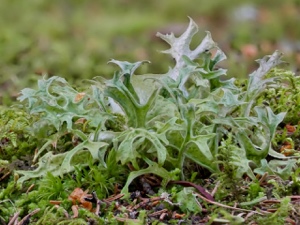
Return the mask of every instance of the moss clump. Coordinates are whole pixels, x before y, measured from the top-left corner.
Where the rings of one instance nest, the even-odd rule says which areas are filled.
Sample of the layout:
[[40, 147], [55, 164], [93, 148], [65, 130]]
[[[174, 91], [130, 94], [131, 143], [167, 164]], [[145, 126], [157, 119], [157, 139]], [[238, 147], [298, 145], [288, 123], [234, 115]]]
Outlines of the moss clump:
[[36, 147], [36, 142], [32, 139], [29, 128], [33, 122], [33, 117], [26, 112], [21, 109], [17, 108], [2, 108], [0, 111], [0, 149], [1, 159], [6, 160], [12, 160], [17, 159], [22, 156], [31, 155]]

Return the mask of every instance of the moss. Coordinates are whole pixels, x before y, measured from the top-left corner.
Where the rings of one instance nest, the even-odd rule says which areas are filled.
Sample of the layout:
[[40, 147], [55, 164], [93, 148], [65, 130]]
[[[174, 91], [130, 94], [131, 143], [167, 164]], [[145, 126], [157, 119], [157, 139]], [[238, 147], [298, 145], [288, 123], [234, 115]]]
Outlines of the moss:
[[30, 134], [30, 126], [32, 125], [34, 118], [22, 109], [18, 108], [2, 108], [0, 111], [0, 149], [1, 159], [6, 160], [12, 161], [28, 155], [32, 155], [37, 145], [36, 141]]

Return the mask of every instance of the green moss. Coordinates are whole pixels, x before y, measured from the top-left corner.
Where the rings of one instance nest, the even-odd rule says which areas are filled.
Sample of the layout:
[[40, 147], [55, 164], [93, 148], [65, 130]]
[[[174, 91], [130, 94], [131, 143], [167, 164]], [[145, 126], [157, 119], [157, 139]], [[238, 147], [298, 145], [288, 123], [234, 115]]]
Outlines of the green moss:
[[27, 113], [23, 109], [17, 108], [4, 108], [0, 110], [0, 149], [1, 159], [6, 160], [12, 160], [12, 158], [16, 159], [22, 156], [31, 155], [34, 151], [36, 144], [30, 136], [30, 132], [29, 129], [33, 121], [33, 117]]

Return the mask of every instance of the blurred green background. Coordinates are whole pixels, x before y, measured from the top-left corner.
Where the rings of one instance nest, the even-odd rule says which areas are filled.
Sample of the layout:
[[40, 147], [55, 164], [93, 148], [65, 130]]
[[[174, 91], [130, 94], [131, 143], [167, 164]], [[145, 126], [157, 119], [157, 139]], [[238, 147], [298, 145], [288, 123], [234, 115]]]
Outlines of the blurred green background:
[[69, 81], [74, 84], [96, 76], [110, 77], [116, 68], [106, 62], [112, 58], [127, 61], [150, 60], [152, 64], [144, 66], [139, 73], [166, 73], [172, 59], [165, 55], [158, 52], [169, 47], [156, 36], [156, 32], [181, 34], [188, 25], [188, 16], [192, 17], [199, 26], [200, 33], [194, 38], [193, 46], [197, 45], [204, 36], [207, 29], [211, 32], [213, 38], [229, 58], [222, 66], [228, 69], [229, 76], [244, 77], [257, 66], [254, 60], [271, 53], [278, 49], [285, 53], [285, 60], [291, 64], [287, 67], [298, 73], [300, 61], [300, 0], [257, 0], [253, 1], [231, 0], [177, 0], [163, 1], [153, 0], [149, 1], [127, 0], [53, 0], [49, 1], [35, 0], [1, 0], [0, 5], [0, 102], [4, 105], [9, 105], [18, 94], [20, 90], [26, 87], [33, 87], [42, 74], [57, 75], [64, 77]]

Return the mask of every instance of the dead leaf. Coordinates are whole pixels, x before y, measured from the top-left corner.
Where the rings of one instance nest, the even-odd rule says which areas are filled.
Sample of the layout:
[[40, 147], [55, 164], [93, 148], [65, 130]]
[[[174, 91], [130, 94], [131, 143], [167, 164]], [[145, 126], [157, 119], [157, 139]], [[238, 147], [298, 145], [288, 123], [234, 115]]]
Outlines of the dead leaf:
[[91, 194], [87, 194], [88, 190], [86, 191], [84, 191], [80, 188], [75, 188], [73, 192], [69, 195], [68, 199], [72, 201], [73, 205], [78, 205], [83, 207], [91, 211], [92, 209], [92, 203], [85, 200], [87, 198], [91, 198], [92, 196]]
[[285, 126], [288, 132], [290, 133], [294, 133], [296, 131], [296, 127], [289, 124], [288, 124]]
[[75, 96], [75, 103], [76, 103], [82, 100], [82, 98], [87, 94], [83, 92], [79, 93]]

